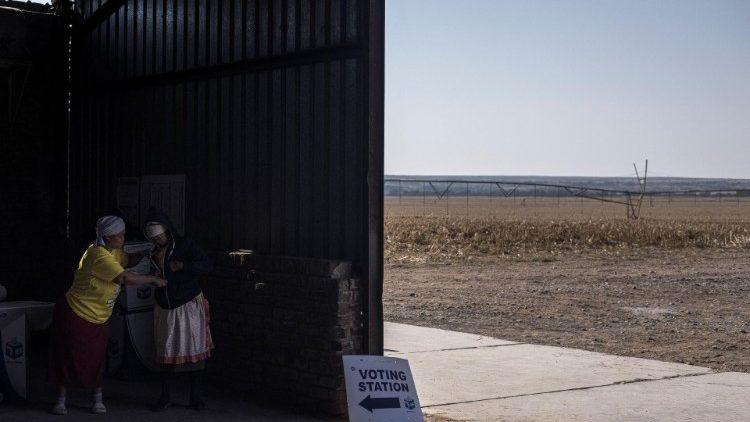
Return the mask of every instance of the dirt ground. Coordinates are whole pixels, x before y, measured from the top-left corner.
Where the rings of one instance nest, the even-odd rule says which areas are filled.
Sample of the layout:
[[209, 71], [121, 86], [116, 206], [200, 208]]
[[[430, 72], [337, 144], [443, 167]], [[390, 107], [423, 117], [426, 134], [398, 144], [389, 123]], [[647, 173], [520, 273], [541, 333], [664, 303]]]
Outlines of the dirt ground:
[[750, 249], [688, 249], [668, 250], [652, 249], [628, 252], [617, 255], [597, 253], [480, 258], [458, 263], [434, 264], [385, 264], [384, 312], [385, 320], [486, 335], [513, 341], [570, 347], [608, 353], [704, 366], [723, 371], [750, 372]]

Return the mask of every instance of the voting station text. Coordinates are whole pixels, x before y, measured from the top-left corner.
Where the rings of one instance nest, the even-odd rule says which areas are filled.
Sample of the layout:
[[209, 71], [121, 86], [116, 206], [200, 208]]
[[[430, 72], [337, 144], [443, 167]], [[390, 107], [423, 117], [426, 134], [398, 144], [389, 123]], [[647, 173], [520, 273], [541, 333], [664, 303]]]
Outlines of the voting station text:
[[407, 378], [405, 371], [387, 370], [380, 369], [376, 370], [357, 369], [362, 380], [358, 384], [358, 390], [361, 392], [371, 391], [372, 392], [409, 392], [409, 385], [405, 382]]

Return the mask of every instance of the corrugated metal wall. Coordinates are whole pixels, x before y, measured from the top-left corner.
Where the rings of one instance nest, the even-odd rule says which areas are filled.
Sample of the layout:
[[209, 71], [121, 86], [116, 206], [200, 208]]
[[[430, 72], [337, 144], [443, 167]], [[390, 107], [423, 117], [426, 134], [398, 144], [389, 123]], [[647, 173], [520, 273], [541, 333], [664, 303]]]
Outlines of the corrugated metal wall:
[[380, 277], [382, 232], [382, 112], [382, 50], [372, 53], [371, 39], [382, 40], [382, 0], [78, 0], [85, 21], [74, 44], [73, 151], [71, 170], [72, 226], [82, 236], [89, 233], [97, 215], [114, 206], [117, 177], [156, 174], [186, 174], [186, 232], [207, 248], [218, 250], [248, 248], [264, 253], [353, 260], [366, 278]]
[[[56, 300], [64, 291], [65, 285], [61, 285], [60, 279], [68, 279], [71, 270], [67, 254], [66, 223], [67, 85], [67, 36], [63, 20], [49, 13], [51, 9], [40, 4], [2, 1], [0, 5], [0, 283], [8, 289], [8, 300]], [[44, 239], [45, 246], [57, 252], [43, 261], [27, 252], [39, 246], [40, 239]]]
[[[361, 260], [362, 254], [356, 243], [366, 232], [366, 187], [364, 183], [367, 162], [362, 98], [365, 91], [357, 29], [363, 17], [357, 0], [299, 1], [263, 1], [129, 0], [85, 38], [88, 67], [81, 70], [83, 93], [78, 97], [76, 173], [78, 190], [74, 203], [81, 205], [83, 224], [113, 205], [116, 177], [152, 174], [186, 174], [188, 182], [186, 227], [192, 236], [199, 238], [206, 247], [218, 249], [249, 248], [271, 253]], [[85, 16], [91, 16], [98, 0], [80, 3]]]

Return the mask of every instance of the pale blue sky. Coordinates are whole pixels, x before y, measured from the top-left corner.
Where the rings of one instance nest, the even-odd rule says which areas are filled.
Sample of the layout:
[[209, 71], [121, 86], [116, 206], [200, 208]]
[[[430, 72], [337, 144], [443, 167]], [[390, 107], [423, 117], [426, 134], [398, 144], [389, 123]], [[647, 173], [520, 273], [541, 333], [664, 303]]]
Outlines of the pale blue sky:
[[650, 175], [750, 178], [750, 1], [706, 0], [556, 0], [386, 0], [386, 69], [385, 170], [387, 174], [565, 175], [622, 176], [634, 173], [632, 163], [648, 158]]

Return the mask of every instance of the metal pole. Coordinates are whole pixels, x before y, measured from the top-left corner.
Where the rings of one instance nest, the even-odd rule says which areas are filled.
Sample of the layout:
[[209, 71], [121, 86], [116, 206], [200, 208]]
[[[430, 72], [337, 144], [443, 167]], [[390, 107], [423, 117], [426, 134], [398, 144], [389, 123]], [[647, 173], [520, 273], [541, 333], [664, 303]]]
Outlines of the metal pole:
[[384, 355], [383, 284], [383, 200], [384, 190], [383, 181], [384, 177], [383, 150], [384, 138], [385, 50], [384, 46], [385, 34], [385, 1], [380, 1], [366, 2], [362, 26], [358, 25], [358, 30], [362, 28], [366, 44], [363, 50], [364, 83], [366, 83], [366, 108], [362, 109], [361, 121], [367, 124], [368, 152], [366, 188], [368, 192], [368, 242], [363, 255], [367, 257], [367, 273], [366, 295], [363, 299], [364, 308], [365, 340], [363, 351], [370, 355]]
[[72, 20], [70, 11], [65, 11], [63, 21], [66, 29], [67, 47], [67, 77], [66, 82], [67, 86], [66, 125], [66, 186], [66, 239], [71, 239], [71, 161], [72, 157], [71, 153], [72, 127], [72, 108], [74, 99], [73, 94], [73, 75], [72, 71], [73, 67], [73, 37], [71, 27]]
[[492, 198], [493, 194], [493, 190], [492, 185], [488, 185], [489, 189], [489, 195], [490, 201], [489, 199], [490, 205], [490, 209], [489, 207], [490, 212], [489, 213], [490, 215], [494, 214], [493, 205], [493, 200]]
[[467, 181], [466, 186], [466, 208], [467, 218], [469, 215], [469, 184]]
[[449, 186], [445, 193], [446, 201], [446, 215], [449, 215], [449, 194], [450, 184]]

